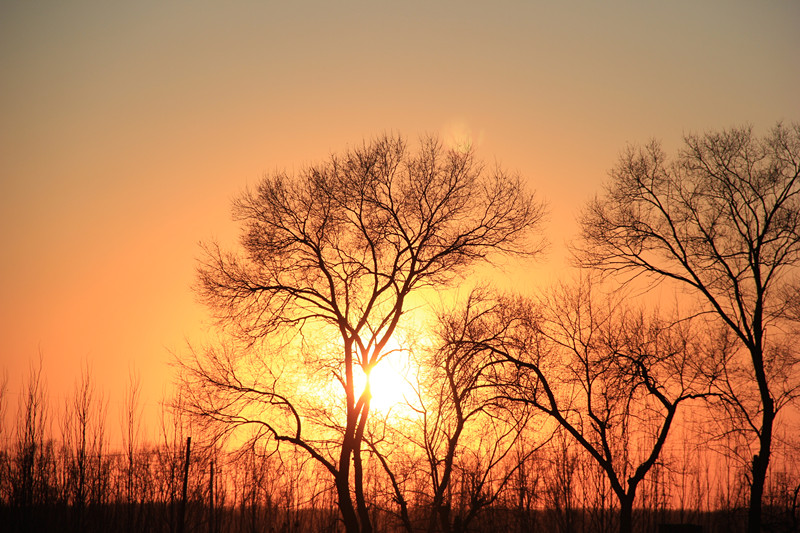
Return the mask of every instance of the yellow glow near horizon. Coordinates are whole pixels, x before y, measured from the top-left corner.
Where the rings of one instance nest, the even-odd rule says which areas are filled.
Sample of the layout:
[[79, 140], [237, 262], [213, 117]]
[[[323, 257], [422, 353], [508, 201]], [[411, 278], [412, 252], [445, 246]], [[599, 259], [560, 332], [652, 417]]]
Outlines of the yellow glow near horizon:
[[[369, 9], [343, 9], [341, 5], [260, 2], [190, 4], [167, 2], [88, 2], [4, 2], [0, 8], [2, 95], [0, 99], [0, 213], [4, 259], [0, 264], [0, 383], [8, 375], [0, 428], [13, 428], [31, 363], [42, 355], [50, 402], [65, 407], [86, 360], [109, 402], [107, 430], [114, 445], [122, 440], [116, 418], [123, 407], [129, 367], [141, 372], [142, 402], [152, 439], [157, 439], [162, 402], [172, 395], [175, 379], [174, 355], [218, 338], [213, 320], [190, 288], [195, 286], [199, 241], [219, 241], [225, 250], [236, 251], [240, 227], [230, 216], [231, 201], [265, 173], [286, 170], [289, 175], [387, 131], [403, 134], [411, 145], [423, 133], [438, 133], [447, 147], [478, 146], [477, 159], [519, 174], [526, 185], [550, 206], [551, 219], [543, 228], [552, 244], [547, 255], [531, 264], [481, 271], [481, 277], [508, 290], [535, 290], [556, 281], [572, 267], [565, 244], [578, 234], [574, 216], [582, 203], [595, 195], [624, 145], [662, 137], [670, 154], [684, 135], [749, 123], [762, 132], [777, 120], [800, 121], [797, 96], [800, 2], [740, 3], [721, 14], [715, 3], [645, 3], [616, 10], [598, 2], [516, 2], [497, 9], [488, 4], [466, 2], [456, 17], [448, 5], [432, 4], [421, 18], [414, 3], [372, 3]], [[302, 402], [342, 406], [338, 353], [327, 366], [298, 369], [287, 363], [283, 374], [298, 382], [314, 373], [314, 381], [295, 386]], [[752, 76], [740, 77], [734, 64], [752, 67]]]

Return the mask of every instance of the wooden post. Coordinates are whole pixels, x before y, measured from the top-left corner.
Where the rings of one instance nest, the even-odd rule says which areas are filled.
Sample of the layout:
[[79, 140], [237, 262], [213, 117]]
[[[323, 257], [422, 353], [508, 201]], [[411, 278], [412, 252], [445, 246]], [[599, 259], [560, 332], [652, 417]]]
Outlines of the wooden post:
[[209, 478], [209, 533], [216, 533], [214, 499], [214, 462], [213, 457], [210, 461]]
[[184, 533], [185, 529], [185, 514], [187, 498], [188, 475], [190, 459], [190, 447], [191, 437], [187, 437], [185, 458], [182, 489], [182, 498], [180, 504], [178, 523], [178, 533]]

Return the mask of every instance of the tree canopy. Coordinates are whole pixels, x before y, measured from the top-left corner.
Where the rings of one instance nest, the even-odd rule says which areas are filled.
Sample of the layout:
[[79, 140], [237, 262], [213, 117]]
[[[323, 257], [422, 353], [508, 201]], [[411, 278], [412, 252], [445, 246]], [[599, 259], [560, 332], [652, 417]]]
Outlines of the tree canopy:
[[[534, 232], [544, 216], [544, 208], [523, 186], [519, 177], [497, 168], [487, 169], [470, 150], [448, 150], [435, 138], [423, 138], [414, 152], [403, 138], [387, 135], [302, 170], [296, 177], [281, 172], [265, 176], [255, 189], [246, 192], [234, 203], [234, 216], [243, 228], [239, 253], [224, 252], [216, 243], [206, 246], [206, 256], [199, 267], [199, 293], [222, 327], [242, 342], [251, 363], [237, 368], [236, 357], [213, 349], [190, 362], [191, 389], [207, 391], [193, 398], [200, 414], [235, 425], [255, 424], [279, 441], [288, 441], [304, 449], [329, 470], [336, 480], [340, 508], [348, 531], [371, 531], [368, 512], [361, 490], [361, 446], [370, 409], [369, 373], [387, 353], [387, 346], [409, 304], [411, 292], [428, 287], [443, 288], [472, 265], [500, 252], [531, 256], [541, 250], [542, 241]], [[283, 389], [287, 377], [278, 367], [288, 363], [332, 372], [341, 387], [344, 416], [337, 419], [330, 411], [312, 410], [297, 389]], [[311, 421], [327, 431], [336, 428], [340, 436], [320, 438], [302, 425]], [[364, 390], [357, 390], [355, 371], [359, 367], [368, 378]], [[264, 369], [256, 380], [252, 375], [254, 354]], [[356, 475], [350, 487], [351, 463]]]
[[655, 140], [644, 147], [628, 147], [612, 171], [605, 193], [588, 204], [581, 218], [582, 238], [576, 254], [583, 265], [609, 272], [652, 275], [657, 279], [673, 279], [701, 298], [706, 310], [717, 316], [738, 339], [749, 356], [751, 383], [757, 387], [759, 400], [753, 408], [743, 400], [749, 385], [741, 383], [728, 387], [728, 397], [758, 439], [758, 451], [753, 457], [749, 531], [754, 533], [760, 529], [761, 499], [770, 455], [773, 427], [778, 408], [795, 395], [798, 384], [790, 381], [791, 370], [798, 362], [798, 352], [781, 341], [782, 325], [787, 319], [787, 297], [797, 278], [797, 267], [800, 262], [800, 125], [784, 126], [779, 124], [763, 137], [759, 137], [748, 127], [685, 137], [685, 147], [671, 160]]

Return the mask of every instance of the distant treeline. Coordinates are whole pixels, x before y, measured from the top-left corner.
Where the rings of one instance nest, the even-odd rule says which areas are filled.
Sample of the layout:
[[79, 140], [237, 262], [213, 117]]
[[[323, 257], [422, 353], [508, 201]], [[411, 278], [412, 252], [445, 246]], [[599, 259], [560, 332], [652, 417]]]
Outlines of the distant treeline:
[[[335, 489], [317, 464], [296, 451], [263, 444], [223, 450], [197, 428], [178, 410], [165, 410], [161, 422], [160, 443], [139, 443], [138, 382], [132, 382], [127, 398], [127, 432], [123, 437], [123, 449], [111, 449], [106, 432], [108, 414], [87, 371], [61, 419], [52, 419], [40, 367], [32, 371], [13, 426], [2, 428], [0, 462], [0, 530], [7, 532], [59, 531], [182, 532], [337, 532], [342, 530]], [[450, 497], [454, 531], [496, 532], [611, 532], [618, 528], [618, 507], [603, 472], [565, 436], [555, 431], [544, 445], [521, 439], [486, 479], [478, 479], [486, 470], [466, 443], [452, 477]], [[730, 455], [710, 451], [685, 421], [684, 438], [670, 448], [641, 489], [634, 514], [635, 531], [658, 531], [662, 524], [697, 524], [706, 532], [744, 531], [748, 492], [747, 465]], [[797, 448], [777, 446], [765, 501], [765, 525], [771, 531], [798, 531], [800, 476]], [[369, 462], [365, 473], [367, 498], [371, 501], [375, 531], [404, 531], [408, 526], [400, 521], [386, 474], [376, 462]], [[395, 463], [409, 462], [402, 481], [412, 529], [422, 531], [429, 529], [425, 471], [398, 450], [392, 458]], [[190, 444], [187, 463], [187, 436], [197, 431]]]

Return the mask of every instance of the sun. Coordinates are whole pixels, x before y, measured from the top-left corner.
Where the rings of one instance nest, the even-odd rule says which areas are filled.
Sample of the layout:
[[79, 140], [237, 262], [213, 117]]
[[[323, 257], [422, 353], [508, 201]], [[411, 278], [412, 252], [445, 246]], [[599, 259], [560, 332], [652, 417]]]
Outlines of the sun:
[[[397, 406], [413, 402], [416, 392], [413, 386], [413, 375], [409, 358], [407, 352], [399, 349], [394, 349], [372, 369], [369, 375], [370, 392], [372, 396], [370, 404], [371, 409], [385, 414]], [[354, 376], [357, 394], [363, 391], [367, 383], [367, 378], [361, 369], [357, 368]]]

